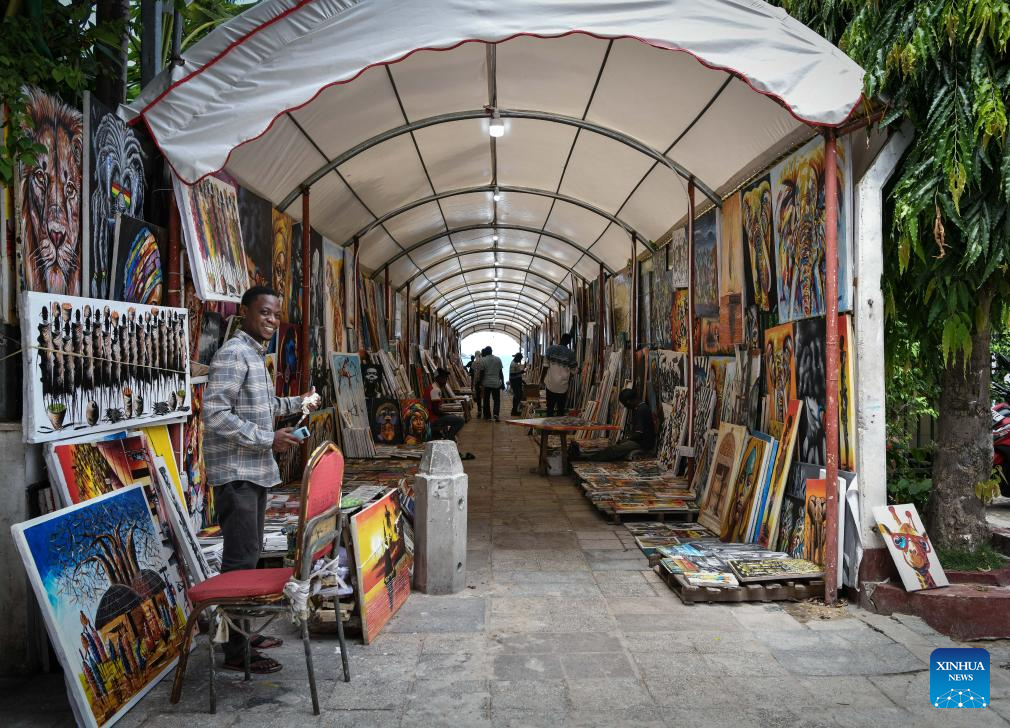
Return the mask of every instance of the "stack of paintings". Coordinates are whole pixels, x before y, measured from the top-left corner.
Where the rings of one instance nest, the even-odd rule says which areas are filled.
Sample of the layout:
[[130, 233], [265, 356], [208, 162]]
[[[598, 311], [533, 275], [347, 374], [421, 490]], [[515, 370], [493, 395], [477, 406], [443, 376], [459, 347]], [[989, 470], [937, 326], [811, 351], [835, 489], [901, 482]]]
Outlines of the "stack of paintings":
[[331, 357], [331, 367], [334, 384], [335, 402], [345, 455], [352, 458], [374, 457], [374, 448], [366, 401], [364, 393], [364, 384], [359, 356], [355, 354], [333, 353]]

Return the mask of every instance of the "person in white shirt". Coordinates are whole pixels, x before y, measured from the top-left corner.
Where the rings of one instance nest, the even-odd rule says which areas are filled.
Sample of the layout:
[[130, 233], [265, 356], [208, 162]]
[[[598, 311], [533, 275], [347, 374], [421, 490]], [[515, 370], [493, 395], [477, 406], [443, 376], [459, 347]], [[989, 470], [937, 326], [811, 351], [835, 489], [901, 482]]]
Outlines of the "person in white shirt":
[[547, 350], [545, 357], [548, 367], [545, 379], [547, 406], [547, 416], [551, 417], [565, 414], [565, 408], [570, 380], [572, 372], [577, 368], [577, 361], [574, 353], [570, 347], [571, 335], [566, 333], [561, 338], [560, 344], [552, 346]]

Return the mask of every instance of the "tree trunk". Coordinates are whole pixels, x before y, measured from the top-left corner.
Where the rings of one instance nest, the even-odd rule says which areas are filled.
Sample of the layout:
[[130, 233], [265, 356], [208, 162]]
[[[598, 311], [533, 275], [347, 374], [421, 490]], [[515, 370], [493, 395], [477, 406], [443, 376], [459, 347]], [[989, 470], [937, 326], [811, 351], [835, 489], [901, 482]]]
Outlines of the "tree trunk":
[[975, 493], [975, 486], [991, 477], [993, 452], [991, 433], [990, 394], [990, 340], [989, 313], [993, 294], [988, 286], [980, 290], [978, 305], [982, 309], [984, 326], [973, 333], [971, 358], [967, 363], [958, 355], [945, 368], [943, 374], [933, 471], [933, 484], [926, 510], [928, 532], [933, 543], [948, 548], [973, 550], [989, 541], [991, 534], [986, 522], [985, 507]]

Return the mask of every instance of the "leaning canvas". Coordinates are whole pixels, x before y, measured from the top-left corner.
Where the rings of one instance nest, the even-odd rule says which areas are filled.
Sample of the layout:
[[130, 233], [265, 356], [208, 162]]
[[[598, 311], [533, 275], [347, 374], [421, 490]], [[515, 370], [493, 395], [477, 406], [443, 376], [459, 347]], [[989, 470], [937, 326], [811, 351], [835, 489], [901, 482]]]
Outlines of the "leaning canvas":
[[748, 431], [745, 427], [724, 423], [719, 426], [719, 433], [716, 441], [704, 497], [701, 502], [698, 523], [715, 532], [722, 531], [722, 523], [730, 505], [732, 484], [735, 482]]
[[340, 421], [341, 429], [351, 428], [359, 430], [369, 429], [368, 412], [365, 397], [360, 358], [357, 354], [333, 353], [331, 357], [331, 371], [334, 383], [336, 407]]
[[896, 505], [874, 507], [873, 512], [880, 532], [892, 556], [906, 591], [915, 591], [947, 586], [949, 582], [913, 503]]
[[28, 292], [21, 297], [21, 318], [24, 371], [24, 404], [23, 423], [25, 442], [35, 443], [183, 420], [190, 412], [190, 390], [187, 310]]
[[178, 564], [154, 522], [142, 486], [133, 486], [12, 527], [12, 534], [31, 581], [54, 648], [64, 670], [68, 689], [79, 723], [90, 728], [112, 725], [176, 665], [182, 631], [190, 610]]
[[198, 294], [203, 301], [211, 300], [239, 302], [243, 294], [249, 287], [249, 275], [241, 231], [237, 194], [234, 186], [214, 177], [206, 177], [194, 185], [187, 185], [176, 177], [174, 186], [185, 233], [189, 264]]
[[413, 554], [406, 538], [403, 515], [396, 490], [392, 490], [383, 497], [351, 517], [351, 530], [357, 574], [358, 598], [361, 616], [363, 642], [367, 644], [374, 640], [380, 630], [403, 604], [410, 593]]

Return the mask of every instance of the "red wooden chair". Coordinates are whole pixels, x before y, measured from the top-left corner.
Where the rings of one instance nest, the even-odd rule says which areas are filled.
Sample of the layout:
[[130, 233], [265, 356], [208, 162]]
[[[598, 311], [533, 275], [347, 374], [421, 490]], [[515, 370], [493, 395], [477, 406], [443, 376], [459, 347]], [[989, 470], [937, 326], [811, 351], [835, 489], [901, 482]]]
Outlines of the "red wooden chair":
[[[258, 613], [287, 611], [291, 602], [284, 590], [292, 576], [306, 583], [311, 577], [313, 563], [320, 558], [339, 553], [341, 533], [340, 503], [344, 464], [343, 454], [331, 441], [321, 444], [312, 454], [303, 474], [294, 568], [281, 568], [238, 570], [219, 574], [198, 584], [188, 591], [193, 608], [187, 622], [170, 702], [177, 703], [180, 698], [194, 629], [201, 613], [212, 607], [254, 610]], [[298, 615], [304, 648], [314, 714], [319, 715], [320, 711], [309, 637], [307, 611]], [[334, 599], [338, 634], [345, 683], [350, 680], [346, 646], [338, 599]], [[207, 639], [210, 646], [210, 713], [216, 713], [216, 694], [214, 680], [214, 619]], [[249, 647], [247, 642], [246, 653], [246, 679], [249, 679]]]

